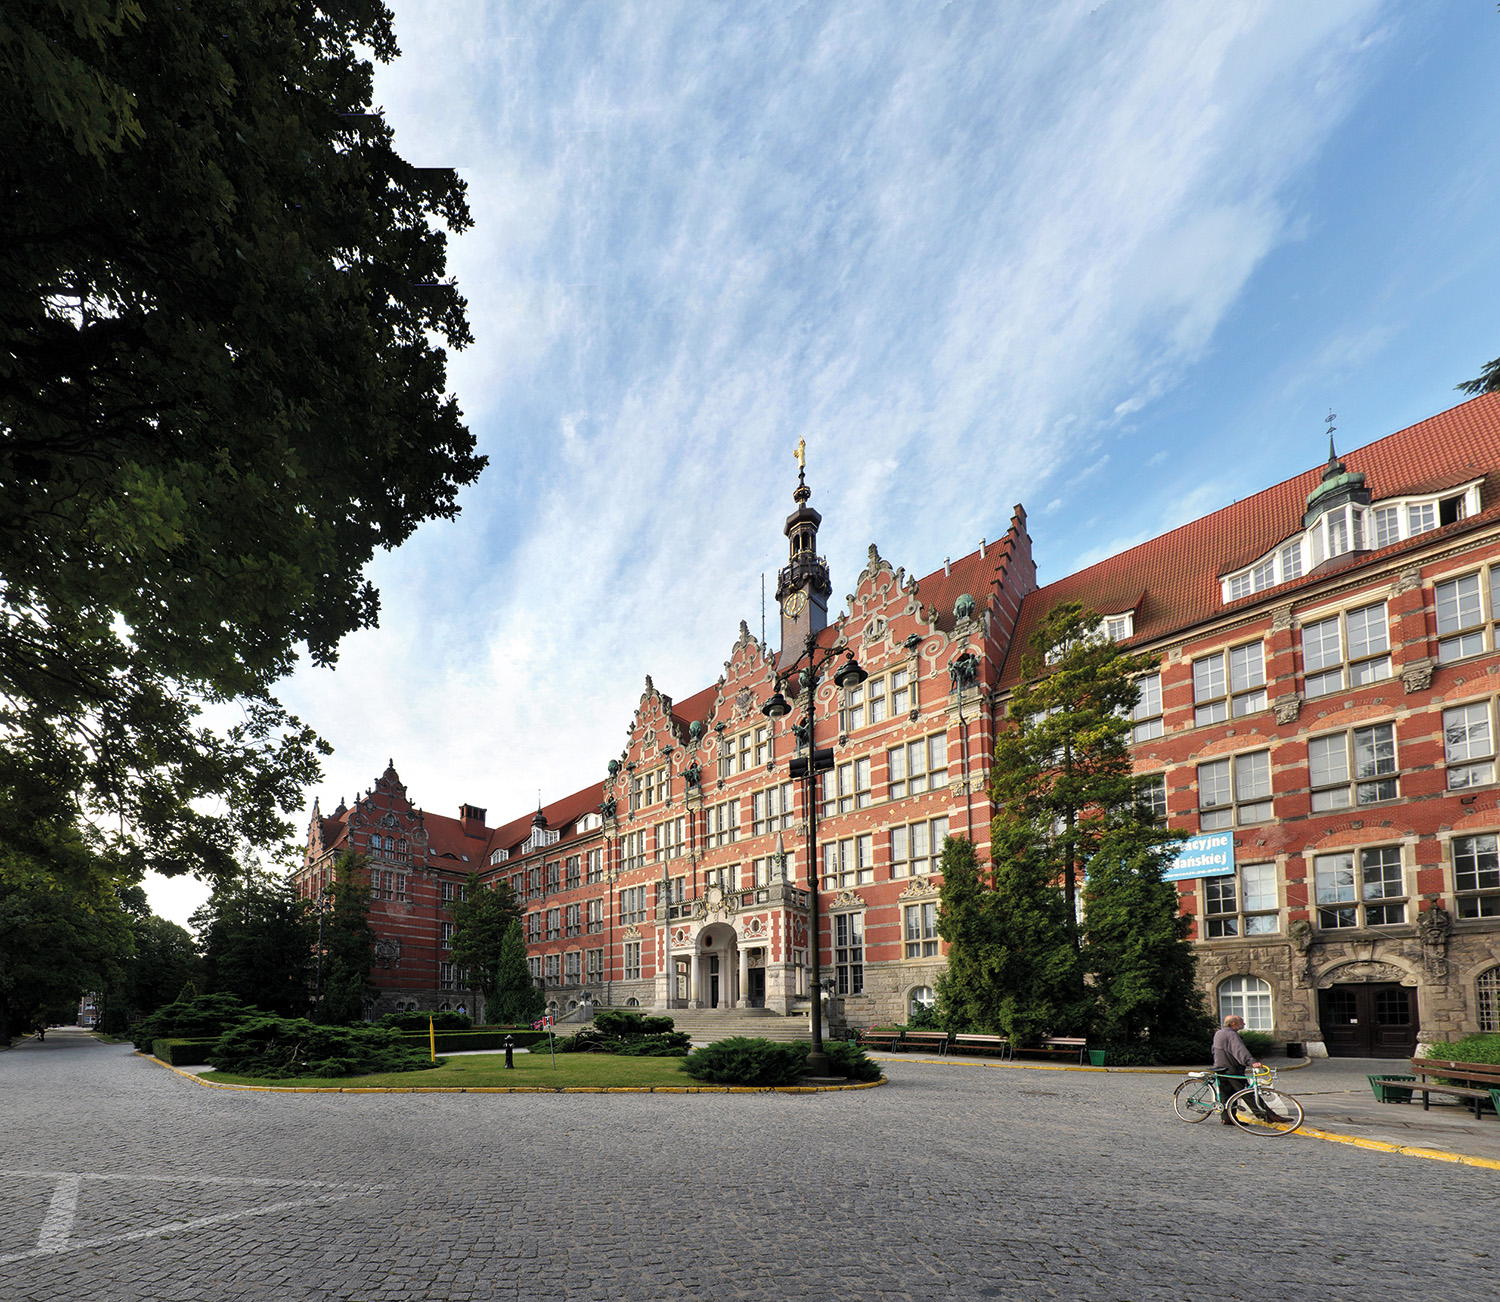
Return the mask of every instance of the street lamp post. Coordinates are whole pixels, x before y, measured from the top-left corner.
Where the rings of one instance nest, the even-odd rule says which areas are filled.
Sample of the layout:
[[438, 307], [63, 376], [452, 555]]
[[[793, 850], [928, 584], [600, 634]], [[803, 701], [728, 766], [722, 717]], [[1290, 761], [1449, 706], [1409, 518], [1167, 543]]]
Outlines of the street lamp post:
[[[808, 1057], [808, 1076], [831, 1076], [831, 1064], [823, 1045], [822, 1000], [819, 948], [819, 886], [818, 879], [816, 774], [834, 769], [833, 749], [815, 747], [816, 691], [820, 674], [839, 655], [836, 649], [818, 650], [815, 633], [808, 635], [803, 653], [784, 671], [778, 673], [775, 691], [761, 711], [774, 722], [788, 715], [792, 709], [780, 691], [783, 683], [806, 661], [808, 665], [802, 676], [807, 694], [807, 712], [804, 735], [799, 731], [799, 740], [807, 751], [789, 761], [789, 777], [805, 780], [807, 819], [807, 846], [809, 901], [809, 940], [812, 1049]], [[868, 676], [849, 651], [832, 678], [838, 687], [846, 690], [862, 684]]]

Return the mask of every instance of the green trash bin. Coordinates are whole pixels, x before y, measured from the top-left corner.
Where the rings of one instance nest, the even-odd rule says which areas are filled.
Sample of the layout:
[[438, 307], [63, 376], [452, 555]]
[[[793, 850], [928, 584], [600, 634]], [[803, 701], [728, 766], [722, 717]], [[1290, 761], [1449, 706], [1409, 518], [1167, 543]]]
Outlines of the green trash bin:
[[1107, 1053], [1106, 1049], [1089, 1049], [1088, 1053], [1090, 1064], [1095, 1067], [1101, 1067], [1105, 1065]]
[[[1384, 1103], [1403, 1103], [1410, 1102], [1412, 1098], [1412, 1090], [1398, 1085], [1382, 1082], [1383, 1078], [1382, 1074], [1370, 1074], [1368, 1078], [1376, 1101]], [[1384, 1075], [1384, 1081], [1415, 1081], [1415, 1075], [1397, 1075], [1393, 1073]]]

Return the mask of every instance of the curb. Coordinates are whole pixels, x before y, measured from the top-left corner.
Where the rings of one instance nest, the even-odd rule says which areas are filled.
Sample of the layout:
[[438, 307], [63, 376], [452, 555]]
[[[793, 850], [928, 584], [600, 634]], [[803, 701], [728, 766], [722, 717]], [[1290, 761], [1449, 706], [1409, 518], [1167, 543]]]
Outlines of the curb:
[[1453, 1153], [1444, 1150], [1402, 1145], [1303, 1126], [1293, 1133], [1304, 1137], [1353, 1146], [1373, 1151], [1454, 1163], [1484, 1169], [1500, 1171], [1500, 1160]]
[[254, 1086], [211, 1081], [163, 1062], [153, 1056], [136, 1051], [147, 1060], [199, 1085], [214, 1089], [281, 1094], [498, 1094], [523, 1095], [558, 1094], [807, 1094], [871, 1089], [888, 1083], [884, 1076], [873, 1082], [855, 1082], [839, 1085], [758, 1087], [748, 1086], [679, 1086], [609, 1087], [605, 1086], [457, 1087], [317, 1087]]
[[[1044, 1063], [1025, 1063], [946, 1058], [926, 1058], [904, 1055], [870, 1054], [871, 1061], [905, 1062], [954, 1067], [974, 1066], [992, 1069], [1009, 1069], [1106, 1074], [1184, 1075], [1189, 1071], [1206, 1069], [1201, 1067], [1175, 1066], [1133, 1067], [1090, 1066]], [[1278, 1072], [1296, 1070], [1310, 1065], [1311, 1060], [1304, 1059], [1275, 1068]]]

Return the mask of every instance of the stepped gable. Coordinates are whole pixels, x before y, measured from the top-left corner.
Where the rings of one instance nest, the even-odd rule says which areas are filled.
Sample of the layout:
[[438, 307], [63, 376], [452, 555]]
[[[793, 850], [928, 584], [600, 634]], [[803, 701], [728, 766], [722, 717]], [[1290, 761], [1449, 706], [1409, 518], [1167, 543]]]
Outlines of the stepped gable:
[[1168, 637], [1243, 606], [1263, 605], [1271, 594], [1291, 594], [1343, 570], [1357, 568], [1372, 558], [1430, 546], [1435, 536], [1464, 533], [1500, 518], [1500, 394], [1486, 394], [1339, 457], [1351, 472], [1363, 473], [1376, 502], [1387, 498], [1435, 492], [1482, 477], [1481, 501], [1489, 504], [1479, 514], [1381, 550], [1355, 552], [1298, 579], [1227, 605], [1221, 599], [1221, 577], [1253, 562], [1302, 529], [1308, 496], [1322, 480], [1323, 464], [1036, 590], [1025, 600], [1001, 677], [1002, 688], [1019, 681], [1021, 656], [1046, 613], [1060, 602], [1076, 601], [1102, 615], [1135, 611], [1133, 645]]

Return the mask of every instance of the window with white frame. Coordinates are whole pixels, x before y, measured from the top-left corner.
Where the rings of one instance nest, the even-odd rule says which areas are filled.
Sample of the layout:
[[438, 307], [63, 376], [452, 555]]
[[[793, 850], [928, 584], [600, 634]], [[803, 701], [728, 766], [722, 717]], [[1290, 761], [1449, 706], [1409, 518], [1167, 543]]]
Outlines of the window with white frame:
[[508, 849], [500, 848], [493, 851], [490, 856], [489, 861], [492, 866], [500, 864], [507, 861], [509, 857]]
[[939, 954], [939, 940], [936, 926], [937, 902], [931, 901], [903, 906], [903, 921], [904, 954], [907, 959], [934, 957]]
[[624, 969], [624, 978], [628, 980], [641, 979], [641, 942], [634, 942], [626, 942], [623, 947]]
[[667, 798], [668, 786], [668, 778], [665, 768], [657, 768], [632, 777], [630, 786], [629, 805], [631, 812], [635, 812]]
[[1302, 631], [1304, 694], [1312, 698], [1391, 677], [1389, 637], [1385, 603], [1379, 602], [1304, 625]]
[[1494, 746], [1490, 715], [1490, 704], [1487, 700], [1443, 710], [1443, 730], [1448, 789], [1457, 790], [1492, 782], [1494, 778]]
[[452, 941], [456, 932], [456, 925], [451, 922], [445, 922], [441, 924], [441, 946], [446, 949], [451, 949], [452, 945]]
[[1269, 1032], [1273, 1029], [1272, 991], [1270, 985], [1263, 979], [1252, 976], [1235, 976], [1222, 981], [1218, 986], [1219, 1019], [1234, 1016], [1242, 1019], [1247, 1030]]
[[549, 894], [557, 894], [562, 884], [560, 875], [561, 867], [560, 860], [546, 864], [547, 890]]
[[1329, 930], [1390, 925], [1404, 922], [1406, 914], [1406, 893], [1400, 848], [1389, 845], [1314, 857], [1314, 872], [1318, 927]]
[[1164, 825], [1167, 818], [1167, 794], [1164, 774], [1142, 776], [1138, 781], [1136, 795], [1137, 807], [1144, 817], [1160, 825]]
[[647, 888], [643, 886], [623, 888], [619, 893], [619, 924], [624, 925], [645, 921], [648, 907]]
[[546, 911], [546, 940], [552, 940], [560, 938], [560, 910], [555, 908]]
[[869, 721], [872, 725], [907, 713], [911, 706], [911, 699], [909, 670], [897, 669], [886, 675], [872, 676], [865, 685]]
[[642, 867], [646, 861], [646, 830], [641, 829], [626, 833], [622, 842], [622, 867], [626, 871]]
[[717, 847], [734, 843], [738, 840], [739, 801], [736, 799], [719, 803], [710, 807], [707, 811], [707, 833], [708, 845]]
[[1270, 934], [1278, 932], [1278, 903], [1275, 866], [1269, 863], [1241, 865], [1235, 874], [1203, 879], [1205, 934], [1208, 939]]
[[1132, 725], [1131, 742], [1138, 743], [1163, 735], [1164, 730], [1161, 679], [1160, 673], [1152, 673], [1136, 679], [1139, 695], [1137, 702], [1130, 714]]
[[603, 948], [586, 950], [585, 959], [586, 980], [592, 985], [603, 980]]
[[834, 927], [834, 953], [837, 995], [843, 996], [863, 994], [864, 915], [860, 912], [835, 914], [832, 920]]
[[1435, 584], [1434, 591], [1440, 662], [1447, 662], [1482, 653], [1485, 649], [1484, 616], [1482, 607], [1479, 575], [1475, 573]]
[[715, 887], [726, 893], [733, 893], [738, 890], [739, 864], [729, 865], [705, 869], [703, 878], [704, 888]]
[[908, 1004], [909, 1016], [916, 1016], [921, 1013], [929, 1011], [935, 1007], [935, 992], [931, 986], [922, 985], [912, 988], [908, 998]]
[[542, 935], [542, 920], [540, 912], [533, 912], [528, 915], [527, 925], [529, 942], [534, 944], [540, 942]]
[[587, 929], [590, 934], [602, 932], [604, 925], [604, 910], [605, 902], [603, 898], [598, 898], [587, 901]]
[[1401, 539], [1400, 515], [1400, 506], [1375, 507], [1369, 514], [1371, 543], [1375, 549], [1381, 549], [1393, 545]]
[[869, 757], [864, 757], [841, 764], [833, 770], [822, 775], [822, 817], [866, 807], [872, 802], [870, 782], [871, 768]]
[[528, 968], [531, 976], [534, 981], [542, 978], [542, 960], [540, 956], [530, 956], [528, 959]]
[[774, 732], [768, 725], [753, 729], [753, 762], [756, 768], [762, 768], [770, 764], [774, 758]]
[[833, 889], [872, 882], [874, 869], [873, 834], [864, 834], [826, 842], [822, 845], [823, 859], [824, 889]]
[[582, 908], [581, 904], [575, 903], [565, 906], [565, 933], [567, 937], [575, 937], [581, 934], [582, 922], [581, 918]]
[[1312, 811], [1318, 812], [1358, 805], [1366, 805], [1395, 799], [1398, 795], [1398, 771], [1393, 724], [1380, 724], [1310, 740], [1308, 744]]
[[591, 885], [602, 881], [604, 856], [602, 848], [587, 850], [586, 857], [586, 882]]
[[1451, 845], [1456, 911], [1459, 918], [1500, 917], [1500, 850], [1495, 833], [1485, 834], [1453, 838]]
[[1272, 817], [1271, 767], [1268, 749], [1225, 758], [1199, 765], [1197, 769], [1199, 792], [1200, 829], [1206, 831], [1265, 821]]
[[752, 835], [759, 836], [790, 827], [794, 820], [794, 786], [789, 782], [772, 786], [754, 793], [752, 797]]
[[1198, 658], [1193, 661], [1195, 725], [1200, 726], [1267, 709], [1262, 642], [1256, 642]]
[[941, 870], [941, 847], [948, 833], [949, 819], [943, 816], [906, 825], [899, 825], [888, 829], [891, 857], [891, 874], [893, 878], [924, 875]]
[[544, 976], [548, 984], [560, 984], [560, 954], [552, 953], [544, 956]]
[[947, 733], [938, 733], [889, 749], [887, 753], [890, 799], [897, 799], [944, 787], [948, 784], [947, 767]]
[[865, 685], [862, 684], [842, 690], [839, 718], [839, 726], [841, 734], [849, 734], [864, 726], [865, 714], [864, 697]]
[[685, 852], [685, 817], [677, 817], [656, 825], [655, 832], [655, 861], [662, 862], [680, 857]]
[[1106, 638], [1114, 642], [1119, 642], [1129, 639], [1133, 634], [1133, 612], [1125, 612], [1119, 615], [1107, 616], [1102, 621], [1103, 631]]
[[527, 899], [536, 898], [542, 895], [542, 869], [538, 866], [533, 866], [526, 871], [527, 886]]
[[1500, 1031], [1500, 967], [1493, 967], [1476, 977], [1476, 1011], [1479, 1031], [1489, 1033]]
[[457, 981], [456, 976], [458, 970], [452, 962], [440, 962], [439, 967], [439, 989], [450, 990], [456, 988]]
[[564, 957], [564, 963], [565, 983], [569, 985], [581, 985], [581, 955], [579, 951], [568, 951]]
[[565, 873], [566, 885], [568, 889], [574, 889], [580, 885], [581, 875], [581, 861], [579, 855], [568, 856], [565, 862]]

